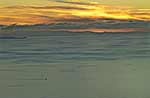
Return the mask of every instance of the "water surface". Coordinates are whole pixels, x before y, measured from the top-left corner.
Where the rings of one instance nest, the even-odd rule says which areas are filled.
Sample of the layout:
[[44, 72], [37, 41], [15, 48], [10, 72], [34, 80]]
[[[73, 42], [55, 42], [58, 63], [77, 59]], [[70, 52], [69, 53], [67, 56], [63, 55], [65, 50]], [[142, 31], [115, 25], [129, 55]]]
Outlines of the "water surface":
[[150, 98], [149, 90], [150, 92], [150, 76], [149, 78], [150, 70], [150, 33], [139, 32], [129, 33], [76, 33], [54, 32], [37, 32], [29, 33], [18, 33], [19, 36], [24, 36], [27, 38], [21, 39], [0, 39], [0, 98]]

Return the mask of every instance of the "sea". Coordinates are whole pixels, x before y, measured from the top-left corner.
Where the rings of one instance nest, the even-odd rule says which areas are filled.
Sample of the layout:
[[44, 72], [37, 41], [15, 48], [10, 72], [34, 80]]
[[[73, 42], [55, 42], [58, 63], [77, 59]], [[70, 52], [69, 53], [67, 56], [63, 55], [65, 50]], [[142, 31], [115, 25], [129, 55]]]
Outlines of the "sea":
[[69, 32], [45, 32], [22, 32], [11, 34], [14, 36], [4, 38], [0, 37], [0, 98], [150, 98], [150, 33], [146, 32], [129, 32], [111, 33], [107, 32], [99, 33], [85, 32], [81, 33]]

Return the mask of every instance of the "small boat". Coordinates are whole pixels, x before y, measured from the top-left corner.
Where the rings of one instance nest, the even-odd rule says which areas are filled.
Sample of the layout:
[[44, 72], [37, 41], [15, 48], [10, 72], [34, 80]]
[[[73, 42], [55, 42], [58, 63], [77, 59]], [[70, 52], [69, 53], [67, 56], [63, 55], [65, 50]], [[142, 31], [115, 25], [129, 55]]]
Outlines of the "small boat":
[[9, 36], [0, 36], [0, 39], [26, 39], [28, 37], [21, 37]]

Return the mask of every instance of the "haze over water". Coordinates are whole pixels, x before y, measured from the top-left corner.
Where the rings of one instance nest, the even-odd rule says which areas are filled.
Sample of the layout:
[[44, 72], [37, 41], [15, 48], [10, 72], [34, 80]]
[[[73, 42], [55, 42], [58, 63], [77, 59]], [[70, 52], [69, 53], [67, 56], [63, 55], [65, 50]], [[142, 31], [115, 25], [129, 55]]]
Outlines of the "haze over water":
[[150, 72], [150, 33], [139, 32], [129, 33], [83, 33], [51, 32], [47, 32], [21, 33], [20, 31], [19, 36], [24, 36], [28, 38], [22, 39], [0, 39], [0, 98], [149, 98], [150, 84], [149, 86], [150, 78], [149, 76]]

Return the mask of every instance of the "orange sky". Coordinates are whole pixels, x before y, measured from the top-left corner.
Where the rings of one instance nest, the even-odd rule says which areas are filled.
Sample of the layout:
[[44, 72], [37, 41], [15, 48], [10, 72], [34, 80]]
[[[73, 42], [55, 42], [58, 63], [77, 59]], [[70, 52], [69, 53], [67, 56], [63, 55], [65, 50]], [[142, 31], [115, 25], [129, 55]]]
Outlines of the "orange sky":
[[[63, 22], [67, 21], [74, 22], [82, 22], [82, 20], [91, 19], [109, 18], [114, 19], [121, 19], [125, 20], [132, 19], [149, 21], [150, 19], [150, 9], [148, 8], [140, 8], [129, 6], [128, 7], [125, 3], [124, 6], [120, 5], [114, 5], [114, 3], [110, 4], [112, 3], [104, 4], [108, 2], [103, 2], [103, 5], [102, 3], [97, 0], [93, 2], [89, 0], [88, 2], [76, 0], [69, 1], [57, 0], [57, 3], [56, 0], [51, 0], [40, 2], [35, 2], [39, 0], [33, 0], [31, 3], [31, 0], [27, 0], [29, 1], [27, 2], [20, 1], [18, 4], [17, 0], [14, 1], [14, 3], [9, 3], [13, 0], [5, 0], [7, 1], [2, 1], [0, 9], [0, 24], [35, 24], [44, 23]], [[130, 0], [126, 0], [128, 1]], [[20, 2], [20, 6], [19, 4]]]

